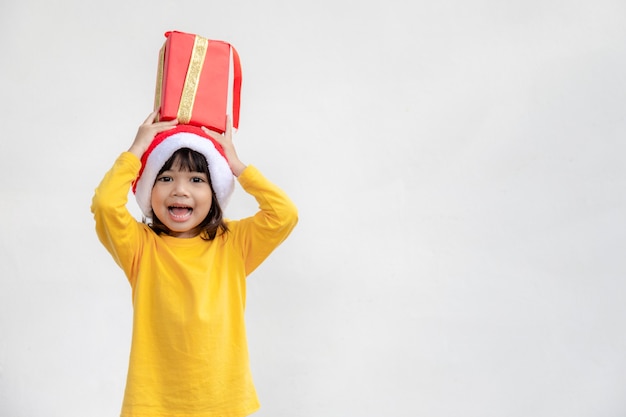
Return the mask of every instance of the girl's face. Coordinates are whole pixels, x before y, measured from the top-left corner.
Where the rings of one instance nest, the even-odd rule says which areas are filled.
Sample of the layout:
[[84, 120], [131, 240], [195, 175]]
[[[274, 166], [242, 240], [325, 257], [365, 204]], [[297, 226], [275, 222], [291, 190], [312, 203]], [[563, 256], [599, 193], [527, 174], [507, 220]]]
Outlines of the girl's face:
[[171, 168], [158, 175], [152, 190], [151, 202], [154, 215], [168, 228], [171, 236], [182, 238], [195, 237], [199, 232], [198, 227], [207, 216], [211, 208], [212, 200], [212, 190], [206, 173], [185, 170], [181, 170], [180, 164], [175, 163]]

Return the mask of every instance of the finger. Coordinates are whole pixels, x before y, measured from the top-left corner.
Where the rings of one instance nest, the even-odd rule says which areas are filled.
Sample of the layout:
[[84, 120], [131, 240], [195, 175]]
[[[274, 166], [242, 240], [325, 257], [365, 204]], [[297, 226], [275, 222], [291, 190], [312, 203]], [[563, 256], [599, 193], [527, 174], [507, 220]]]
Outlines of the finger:
[[222, 135], [220, 132], [212, 130], [206, 127], [202, 126], [201, 129], [207, 134], [214, 139], [216, 139]]
[[226, 130], [225, 132], [226, 136], [230, 136], [232, 133], [232, 122], [231, 117], [230, 115], [226, 115]]
[[172, 119], [174, 120], [164, 121], [163, 121], [155, 123], [155, 125], [160, 125], [158, 126], [165, 125], [163, 126], [177, 125], [178, 123], [178, 119]]
[[158, 132], [162, 132], [168, 130], [170, 130], [176, 128], [178, 123], [177, 119], [176, 119], [169, 121], [165, 122], [161, 122], [153, 125], [154, 129]]
[[158, 111], [154, 111], [149, 114], [149, 115], [145, 120], [143, 123], [144, 124], [152, 124], [156, 119], [156, 117], [158, 113]]

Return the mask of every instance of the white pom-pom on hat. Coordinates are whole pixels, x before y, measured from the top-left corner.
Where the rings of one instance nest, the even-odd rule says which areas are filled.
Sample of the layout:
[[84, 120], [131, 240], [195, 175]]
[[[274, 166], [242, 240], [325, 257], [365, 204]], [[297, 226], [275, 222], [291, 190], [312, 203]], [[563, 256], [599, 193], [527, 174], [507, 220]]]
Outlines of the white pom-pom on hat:
[[138, 204], [144, 216], [151, 218], [153, 214], [151, 204], [151, 193], [158, 173], [163, 166], [176, 151], [183, 148], [188, 148], [203, 154], [207, 161], [213, 190], [222, 210], [227, 206], [234, 189], [235, 179], [221, 146], [200, 128], [192, 125], [179, 125], [174, 128], [160, 133], [156, 136], [141, 158], [142, 167], [137, 178], [133, 184], [133, 190]]

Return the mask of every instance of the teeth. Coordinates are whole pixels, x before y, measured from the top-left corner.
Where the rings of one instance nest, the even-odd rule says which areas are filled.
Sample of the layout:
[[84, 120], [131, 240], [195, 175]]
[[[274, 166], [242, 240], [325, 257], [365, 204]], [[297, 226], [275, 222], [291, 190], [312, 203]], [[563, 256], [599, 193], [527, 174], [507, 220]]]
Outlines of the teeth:
[[183, 217], [190, 215], [191, 211], [193, 210], [189, 207], [174, 206], [170, 206], [169, 208], [169, 212], [170, 212], [172, 216], [179, 218], [185, 218]]

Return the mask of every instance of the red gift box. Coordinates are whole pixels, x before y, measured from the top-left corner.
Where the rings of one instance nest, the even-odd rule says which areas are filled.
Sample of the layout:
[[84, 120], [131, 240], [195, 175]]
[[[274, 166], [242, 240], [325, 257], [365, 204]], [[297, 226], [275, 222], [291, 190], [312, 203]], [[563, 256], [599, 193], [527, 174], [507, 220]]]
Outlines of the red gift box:
[[232, 101], [232, 119], [233, 127], [237, 128], [239, 124], [240, 95], [242, 78], [239, 57], [234, 47], [228, 43], [216, 40], [209, 40], [193, 34], [173, 31], [165, 33], [166, 40], [160, 51], [154, 109], [159, 111], [160, 120], [172, 120], [177, 118], [180, 124], [188, 124], [198, 126], [204, 126], [223, 133], [226, 127], [226, 116], [229, 112], [229, 101]]

